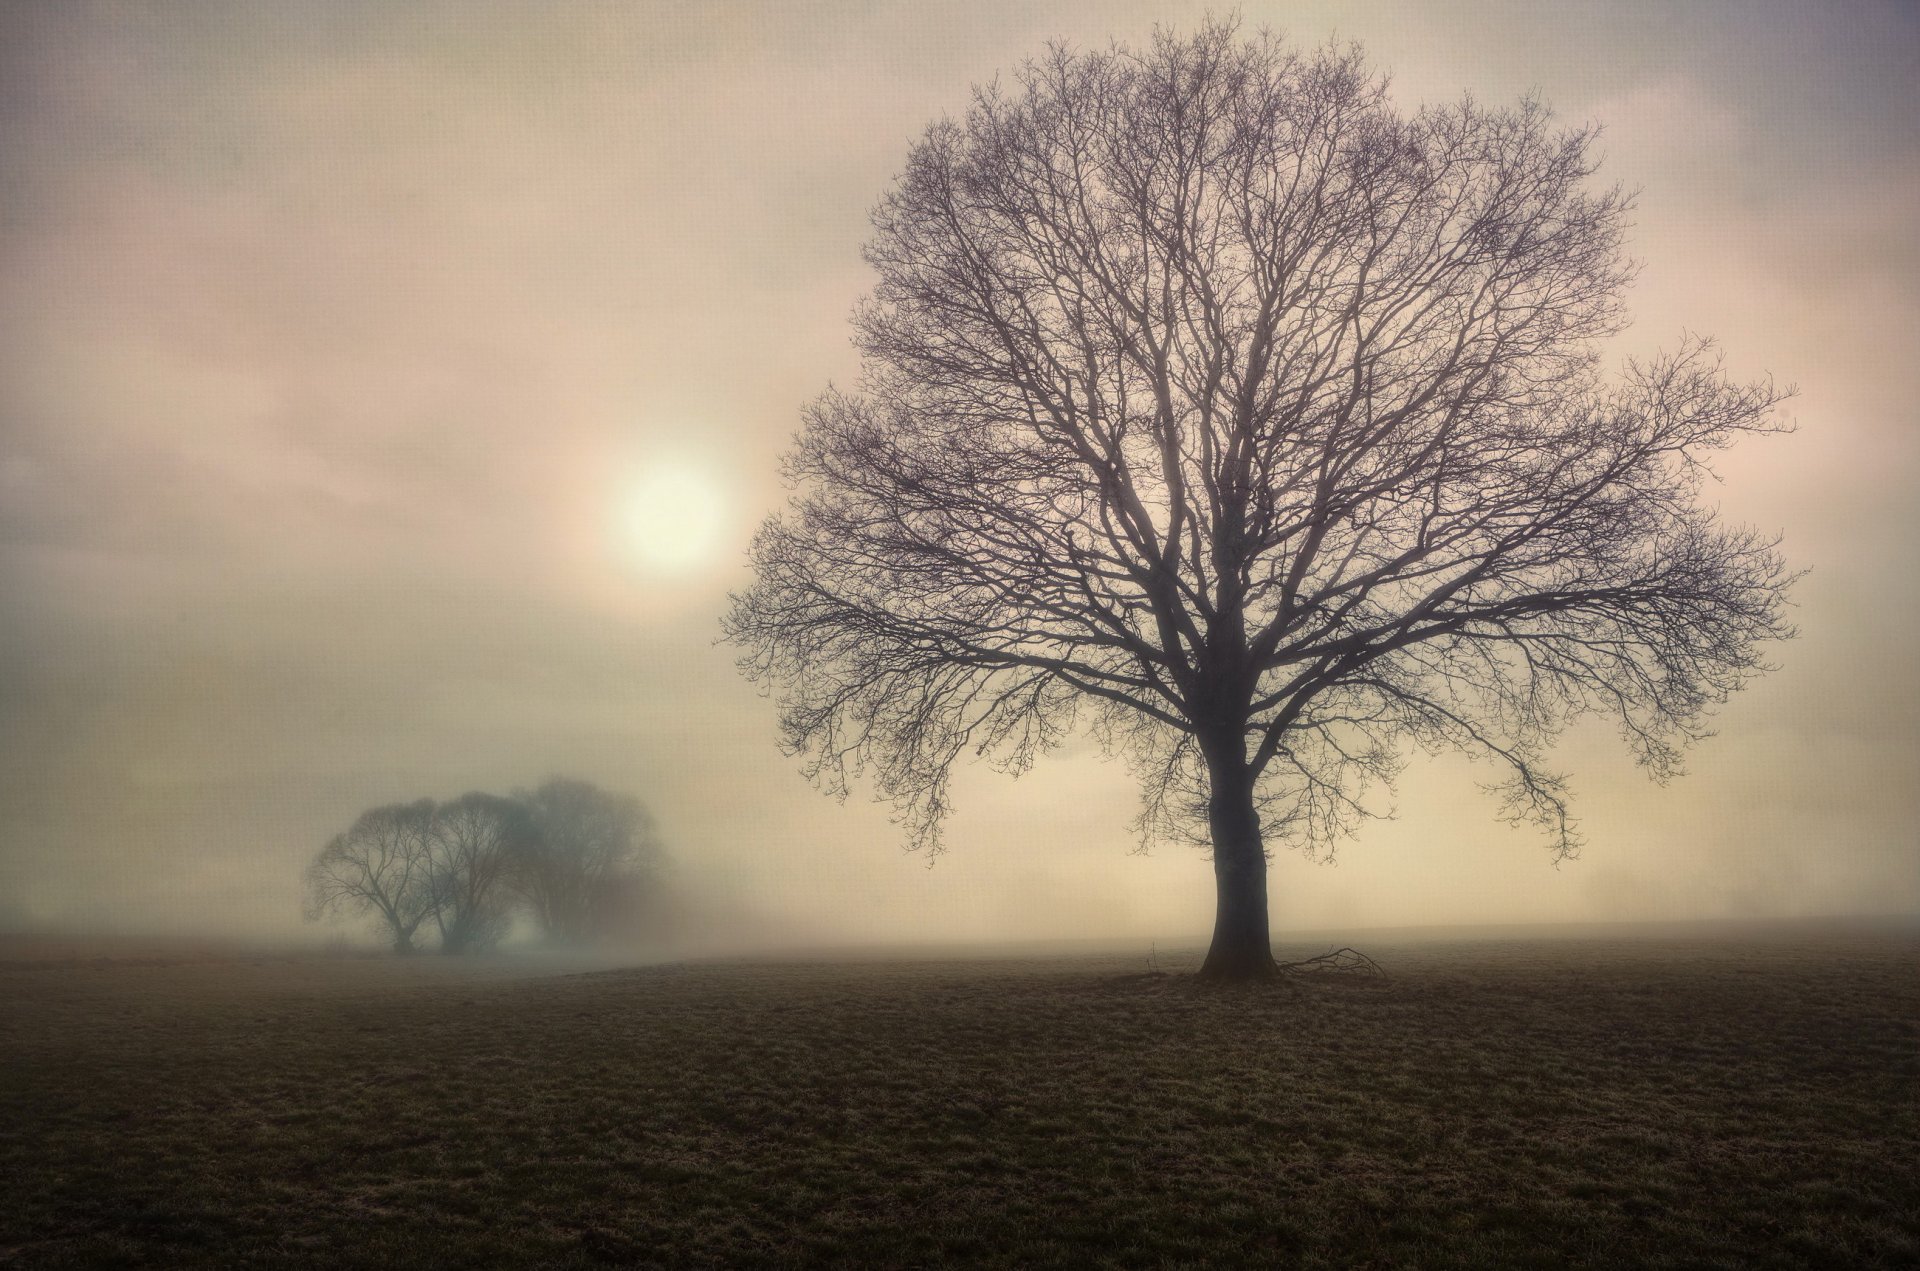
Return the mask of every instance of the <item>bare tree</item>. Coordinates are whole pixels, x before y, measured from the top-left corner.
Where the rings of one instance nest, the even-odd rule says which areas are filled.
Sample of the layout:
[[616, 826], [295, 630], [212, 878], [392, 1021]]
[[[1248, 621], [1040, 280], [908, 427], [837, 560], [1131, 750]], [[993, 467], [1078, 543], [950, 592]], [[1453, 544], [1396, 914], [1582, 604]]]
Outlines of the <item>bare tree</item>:
[[526, 809], [517, 800], [473, 791], [436, 808], [427, 838], [434, 917], [441, 935], [443, 952], [458, 953], [491, 947], [505, 935], [510, 925], [511, 876], [531, 829]]
[[587, 782], [555, 777], [534, 790], [517, 796], [530, 813], [532, 833], [525, 839], [514, 881], [549, 940], [558, 943], [585, 943], [603, 925], [596, 910], [609, 895], [615, 879], [630, 875], [652, 875], [660, 854], [651, 819], [637, 800], [608, 793]]
[[427, 851], [435, 807], [429, 799], [413, 803], [384, 806], [364, 812], [346, 833], [335, 836], [308, 867], [306, 916], [310, 922], [338, 912], [377, 913], [397, 953], [415, 953], [414, 934], [436, 906]]
[[1594, 129], [1559, 129], [1537, 101], [1497, 110], [1468, 101], [1400, 113], [1355, 49], [1307, 53], [1217, 23], [1184, 40], [1160, 33], [1145, 51], [1052, 51], [925, 133], [873, 216], [877, 288], [855, 317], [862, 383], [817, 399], [785, 467], [796, 495], [754, 540], [755, 582], [735, 600], [726, 624], [747, 675], [779, 687], [784, 743], [829, 791], [864, 773], [902, 810], [912, 843], [937, 851], [952, 762], [973, 750], [1016, 772], [1083, 723], [1135, 764], [1144, 784], [1143, 836], [1184, 827], [1213, 851], [1217, 920], [1204, 976], [1271, 975], [1266, 880], [1269, 842], [1326, 854], [1366, 816], [1412, 745], [1473, 750], [1501, 765], [1506, 814], [1541, 824], [1560, 857], [1577, 850], [1562, 777], [1540, 766], [1543, 746], [1575, 715], [1606, 712], [1652, 775], [1664, 780], [1710, 709], [1762, 668], [1756, 645], [1791, 634], [1781, 615], [1789, 579], [1773, 540], [1722, 524], [1695, 503], [1707, 457], [1742, 434], [1778, 430], [1771, 384], [1729, 384], [1704, 340], [1603, 380], [1596, 343], [1623, 328], [1625, 193], [1592, 185]]

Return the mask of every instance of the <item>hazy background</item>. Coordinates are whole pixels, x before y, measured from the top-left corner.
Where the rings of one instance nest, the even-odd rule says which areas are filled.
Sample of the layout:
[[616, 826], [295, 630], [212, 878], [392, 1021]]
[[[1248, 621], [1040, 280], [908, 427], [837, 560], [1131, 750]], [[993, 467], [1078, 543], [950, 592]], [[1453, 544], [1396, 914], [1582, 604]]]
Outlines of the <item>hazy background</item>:
[[[0, 27], [0, 924], [269, 935], [298, 929], [299, 870], [366, 805], [576, 775], [638, 795], [653, 808], [687, 894], [772, 938], [1203, 937], [1212, 919], [1209, 865], [1191, 848], [1129, 855], [1133, 794], [1123, 769], [1067, 752], [1020, 780], [969, 772], [938, 865], [902, 853], [884, 806], [821, 798], [776, 749], [773, 708], [737, 677], [715, 627], [753, 526], [780, 497], [773, 469], [807, 399], [856, 372], [845, 318], [865, 287], [865, 218], [922, 127], [1053, 38], [1142, 41], [1157, 19], [1191, 30], [1203, 5], [958, 2], [954, 4], [6, 4]], [[1407, 105], [1466, 92], [1499, 103], [1535, 88], [1567, 119], [1605, 122], [1606, 177], [1644, 187], [1631, 251], [1645, 263], [1625, 352], [1673, 344], [1684, 329], [1719, 335], [1733, 371], [1798, 383], [1797, 435], [1746, 445], [1725, 460], [1724, 512], [1787, 536], [1803, 636], [1773, 653], [1780, 671], [1735, 701], [1672, 788], [1647, 783], [1604, 729], [1568, 739], [1589, 848], [1557, 870], [1535, 836], [1498, 825], [1464, 761], [1415, 762], [1392, 822], [1373, 825], [1329, 867], [1282, 854], [1271, 879], [1277, 928], [1920, 910], [1920, 659], [1916, 659], [1920, 364], [1920, 19], [1911, 5], [1422, 3], [1247, 3], [1243, 15], [1308, 43], [1358, 38]], [[687, 531], [647, 546], [636, 508], [664, 486]]]

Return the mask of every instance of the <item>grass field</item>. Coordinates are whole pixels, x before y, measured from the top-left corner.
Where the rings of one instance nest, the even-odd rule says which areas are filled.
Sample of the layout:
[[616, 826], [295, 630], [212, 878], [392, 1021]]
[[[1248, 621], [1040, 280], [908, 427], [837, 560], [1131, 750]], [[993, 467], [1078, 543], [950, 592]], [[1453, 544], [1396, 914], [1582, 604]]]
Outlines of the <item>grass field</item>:
[[1208, 991], [1179, 976], [1146, 976], [1144, 956], [724, 962], [565, 974], [542, 962], [238, 957], [0, 957], [0, 1072], [4, 1079], [0, 1262], [10, 1266], [532, 1266], [808, 1264], [1503, 1266], [1920, 1265], [1920, 939], [1912, 929], [1780, 929], [1726, 934], [1368, 944], [1388, 979], [1300, 981], [1267, 991]]

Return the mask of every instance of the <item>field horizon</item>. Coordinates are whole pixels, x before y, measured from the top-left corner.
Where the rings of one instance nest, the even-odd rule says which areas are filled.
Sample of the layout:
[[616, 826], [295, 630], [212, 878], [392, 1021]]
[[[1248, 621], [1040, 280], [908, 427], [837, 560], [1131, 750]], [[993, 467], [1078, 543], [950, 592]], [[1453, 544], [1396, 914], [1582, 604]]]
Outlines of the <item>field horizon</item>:
[[[533, 940], [510, 941], [495, 950], [454, 955], [456, 959], [495, 963], [527, 958], [639, 967], [679, 961], [800, 960], [938, 960], [946, 958], [1060, 956], [1139, 953], [1142, 958], [1204, 954], [1207, 938], [1203, 929], [1163, 937], [1127, 934], [1064, 937], [936, 938], [917, 940], [811, 937], [756, 940], [645, 939], [571, 948], [548, 948]], [[1383, 946], [1499, 940], [1761, 938], [1823, 932], [1920, 933], [1920, 910], [1811, 915], [1603, 920], [1564, 922], [1477, 922], [1414, 924], [1355, 924], [1273, 929], [1275, 956], [1298, 956], [1308, 949], [1375, 941]], [[80, 926], [49, 924], [0, 928], [0, 963], [73, 960], [279, 958], [434, 960], [446, 956], [431, 947], [400, 957], [373, 935], [306, 931], [271, 937], [242, 934], [184, 934], [172, 929], [91, 930]]]

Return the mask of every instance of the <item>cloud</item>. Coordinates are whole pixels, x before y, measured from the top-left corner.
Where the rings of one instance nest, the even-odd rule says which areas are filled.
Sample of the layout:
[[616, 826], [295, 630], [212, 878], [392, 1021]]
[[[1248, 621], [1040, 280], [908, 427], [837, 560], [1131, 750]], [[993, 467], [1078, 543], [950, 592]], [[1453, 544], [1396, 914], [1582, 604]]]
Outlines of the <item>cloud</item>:
[[[857, 373], [845, 318], [865, 285], [864, 220], [920, 128], [1056, 34], [1085, 45], [1144, 34], [1162, 7], [974, 5], [485, 5], [13, 6], [0, 19], [0, 352], [0, 815], [0, 888], [27, 917], [275, 931], [294, 923], [298, 865], [364, 805], [577, 773], [650, 801], [697, 890], [800, 928], [874, 935], [1196, 934], [1212, 914], [1205, 858], [1180, 848], [1132, 857], [1126, 775], [1078, 754], [1043, 764], [1020, 782], [971, 773], [939, 867], [903, 856], [884, 807], [820, 799], [776, 750], [772, 711], [711, 641], [753, 522], [781, 498], [773, 464], [810, 396]], [[1908, 783], [1920, 727], [1913, 664], [1917, 365], [1906, 350], [1920, 310], [1912, 221], [1920, 205], [1909, 14], [1890, 8], [1767, 24], [1724, 4], [1656, 14], [1461, 5], [1364, 8], [1308, 4], [1249, 8], [1307, 43], [1357, 35], [1394, 71], [1406, 97], [1542, 93], [1569, 117], [1608, 123], [1609, 176], [1646, 186], [1633, 250], [1645, 259], [1634, 339], [1657, 346], [1687, 327], [1721, 334], [1734, 369], [1799, 381], [1800, 434], [1736, 450], [1717, 494], [1731, 516], [1786, 530], [1790, 558], [1815, 565], [1783, 671], [1735, 703], [1689, 779], [1651, 792], [1602, 733], [1569, 742], [1593, 843], [1584, 861], [1553, 871], [1530, 838], [1508, 835], [1445, 761], [1411, 773], [1400, 822], [1368, 832], [1332, 870], [1285, 858], [1276, 866], [1275, 911], [1289, 925], [1917, 905]], [[657, 453], [691, 454], [731, 482], [712, 565], [678, 581], [637, 574], [618, 542], [621, 501]]]

